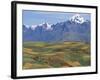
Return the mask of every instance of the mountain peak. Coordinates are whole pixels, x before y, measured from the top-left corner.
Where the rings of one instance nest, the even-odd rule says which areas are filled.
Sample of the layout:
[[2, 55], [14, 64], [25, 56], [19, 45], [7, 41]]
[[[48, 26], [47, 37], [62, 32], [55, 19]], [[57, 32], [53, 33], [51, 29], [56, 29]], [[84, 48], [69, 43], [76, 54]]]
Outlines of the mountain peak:
[[70, 19], [70, 21], [81, 24], [85, 22], [85, 20], [80, 14], [77, 14], [73, 15]]
[[41, 26], [45, 29], [48, 30], [52, 30], [52, 28], [50, 24], [46, 22], [43, 23], [38, 25]]
[[33, 31], [34, 30], [38, 27], [41, 27], [46, 30], [52, 30], [53, 29], [50, 24], [49, 24], [45, 22], [45, 23], [40, 24], [36, 25], [28, 26], [30, 25], [25, 25], [25, 26], [28, 30], [30, 27]]
[[32, 25], [31, 28], [32, 30], [36, 30], [34, 29], [38, 26], [36, 25]]
[[29, 25], [25, 25], [24, 23], [24, 27], [28, 29], [31, 27]]

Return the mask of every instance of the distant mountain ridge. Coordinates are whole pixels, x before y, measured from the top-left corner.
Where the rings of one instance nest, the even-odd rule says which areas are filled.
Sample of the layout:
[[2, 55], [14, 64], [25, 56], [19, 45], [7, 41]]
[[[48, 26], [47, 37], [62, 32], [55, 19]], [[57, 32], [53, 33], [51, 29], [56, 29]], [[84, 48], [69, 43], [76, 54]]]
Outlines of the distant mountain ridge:
[[86, 20], [78, 14], [77, 14], [73, 16], [68, 20], [63, 22], [61, 22], [54, 24], [51, 25], [46, 22], [42, 24], [29, 26], [27, 25], [23, 25], [23, 41], [39, 41], [48, 42], [52, 42], [67, 41], [79, 41], [86, 42], [90, 42], [90, 25], [91, 27], [90, 22], [89, 20]]

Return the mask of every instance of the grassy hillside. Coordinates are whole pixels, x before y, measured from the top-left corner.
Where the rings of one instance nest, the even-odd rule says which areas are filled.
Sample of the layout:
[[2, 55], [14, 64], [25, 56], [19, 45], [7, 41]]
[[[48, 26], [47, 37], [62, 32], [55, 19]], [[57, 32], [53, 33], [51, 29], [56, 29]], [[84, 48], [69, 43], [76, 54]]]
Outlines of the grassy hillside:
[[89, 66], [90, 64], [90, 45], [85, 43], [79, 42], [70, 42], [56, 43], [52, 43], [36, 42], [24, 42], [23, 45], [23, 69], [29, 69], [44, 68], [52, 68], [67, 67], [85, 66]]

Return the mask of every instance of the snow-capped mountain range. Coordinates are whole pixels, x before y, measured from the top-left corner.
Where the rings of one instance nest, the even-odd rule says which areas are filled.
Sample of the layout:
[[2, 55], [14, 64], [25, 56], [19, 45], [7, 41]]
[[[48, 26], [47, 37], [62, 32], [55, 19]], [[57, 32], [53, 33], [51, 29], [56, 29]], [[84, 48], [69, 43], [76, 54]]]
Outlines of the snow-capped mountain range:
[[90, 21], [85, 20], [83, 17], [78, 14], [77, 14], [73, 16], [68, 20], [63, 22], [61, 22], [54, 24], [50, 24], [46, 22], [41, 24], [29, 26], [27, 25], [23, 25], [23, 40], [26, 41], [39, 41], [50, 42], [65, 41], [79, 41], [90, 42]]
[[45, 22], [46, 23], [39, 24], [37, 25], [33, 25], [29, 27], [33, 30], [34, 30], [38, 27], [42, 27], [47, 30], [52, 30], [51, 25]]
[[[36, 25], [28, 26], [27, 24], [26, 27], [27, 28], [29, 29], [30, 27], [33, 31], [34, 30], [38, 27], [42, 27], [41, 26], [45, 29], [47, 30], [51, 30], [54, 29], [50, 26], [52, 25], [46, 22], [44, 22], [44, 23]], [[79, 15], [81, 14], [76, 14], [70, 18], [69, 21], [76, 23], [81, 24], [85, 22], [85, 19], [81, 16]]]

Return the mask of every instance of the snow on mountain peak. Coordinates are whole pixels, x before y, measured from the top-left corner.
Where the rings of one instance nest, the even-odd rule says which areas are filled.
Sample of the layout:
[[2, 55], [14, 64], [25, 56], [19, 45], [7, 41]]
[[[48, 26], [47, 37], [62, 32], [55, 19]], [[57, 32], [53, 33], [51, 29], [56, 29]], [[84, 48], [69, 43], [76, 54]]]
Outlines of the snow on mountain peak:
[[47, 30], [52, 30], [52, 29], [51, 25], [45, 22], [44, 24], [43, 22], [43, 28], [45, 28]]
[[43, 23], [38, 25], [38, 26], [42, 26], [44, 29], [48, 30], [52, 30], [52, 29], [51, 25], [45, 22]]
[[28, 30], [30, 27], [29, 25], [25, 25], [25, 26]]
[[53, 29], [50, 24], [49, 24], [45, 22], [45, 23], [40, 24], [36, 25], [28, 26], [30, 25], [25, 25], [25, 26], [28, 30], [30, 27], [33, 31], [34, 30], [38, 27], [41, 27], [45, 29], [46, 30], [52, 30]]
[[70, 18], [71, 21], [77, 23], [81, 24], [85, 22], [85, 20], [80, 14], [76, 14]]
[[38, 26], [36, 25], [32, 25], [31, 28], [32, 30], [36, 30], [34, 29]]

